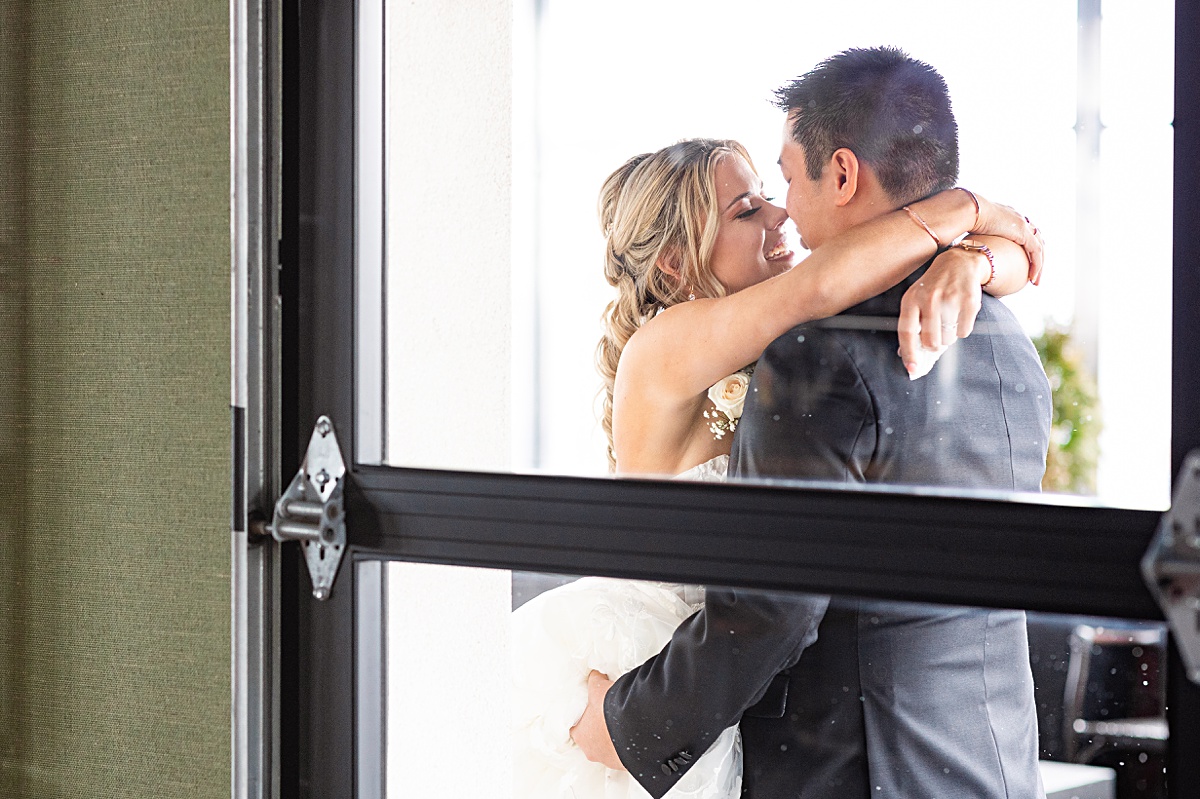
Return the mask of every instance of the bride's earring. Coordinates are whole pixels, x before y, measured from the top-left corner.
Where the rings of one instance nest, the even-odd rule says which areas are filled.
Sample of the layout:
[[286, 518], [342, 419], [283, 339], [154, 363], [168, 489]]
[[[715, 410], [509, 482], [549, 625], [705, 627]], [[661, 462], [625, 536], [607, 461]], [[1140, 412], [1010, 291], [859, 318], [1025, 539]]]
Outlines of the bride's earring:
[[691, 301], [696, 299], [694, 292], [690, 287], [689, 289], [689, 293], [687, 298], [690, 302]]

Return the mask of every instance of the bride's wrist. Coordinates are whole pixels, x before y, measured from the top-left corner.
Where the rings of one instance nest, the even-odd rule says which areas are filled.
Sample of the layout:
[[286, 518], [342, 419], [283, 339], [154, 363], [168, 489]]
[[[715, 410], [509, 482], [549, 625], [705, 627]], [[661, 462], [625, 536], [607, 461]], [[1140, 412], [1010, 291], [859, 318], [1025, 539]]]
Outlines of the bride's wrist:
[[953, 249], [960, 250], [969, 254], [974, 272], [977, 277], [977, 281], [982, 288], [987, 288], [996, 280], [996, 269], [995, 258], [990, 248], [984, 243], [967, 238], [955, 244]]
[[962, 192], [968, 197], [974, 209], [974, 217], [970, 227], [967, 228], [966, 233], [976, 232], [979, 226], [981, 211], [980, 202], [976, 194], [964, 187], [955, 187], [954, 191]]

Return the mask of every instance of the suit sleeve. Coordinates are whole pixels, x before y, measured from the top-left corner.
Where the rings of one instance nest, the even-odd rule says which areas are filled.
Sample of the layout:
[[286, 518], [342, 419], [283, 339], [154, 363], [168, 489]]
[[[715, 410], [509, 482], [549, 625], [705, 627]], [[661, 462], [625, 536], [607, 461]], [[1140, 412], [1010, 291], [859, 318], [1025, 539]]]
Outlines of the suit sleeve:
[[[814, 643], [829, 597], [709, 589], [704, 607], [681, 625], [661, 653], [617, 680], [605, 699], [605, 718], [616, 749], [626, 768], [654, 798], [666, 793], [726, 727], [738, 723], [744, 712], [761, 699], [778, 673], [796, 663], [806, 647]], [[853, 479], [866, 467], [862, 454], [874, 446], [873, 407], [858, 371], [839, 342], [821, 330], [795, 329], [776, 341], [759, 361], [734, 445], [735, 476], [808, 477], [819, 479]]]
[[655, 799], [666, 793], [727, 727], [738, 723], [744, 711], [762, 698], [777, 673], [795, 663], [803, 649], [816, 640], [816, 630], [828, 604], [827, 596], [783, 595], [715, 588], [707, 590], [704, 607], [684, 622], [661, 653], [619, 678], [606, 695], [604, 712], [610, 735], [624, 766]]

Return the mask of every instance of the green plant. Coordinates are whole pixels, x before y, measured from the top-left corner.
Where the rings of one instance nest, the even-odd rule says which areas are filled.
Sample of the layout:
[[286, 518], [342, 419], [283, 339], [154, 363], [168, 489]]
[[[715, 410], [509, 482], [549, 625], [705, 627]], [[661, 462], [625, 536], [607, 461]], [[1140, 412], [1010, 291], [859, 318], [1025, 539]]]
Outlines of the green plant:
[[1098, 439], [1101, 428], [1100, 410], [1096, 384], [1066, 329], [1048, 323], [1043, 333], [1033, 339], [1051, 386], [1053, 411], [1051, 437], [1043, 486], [1044, 491], [1078, 494], [1095, 494], [1098, 453]]

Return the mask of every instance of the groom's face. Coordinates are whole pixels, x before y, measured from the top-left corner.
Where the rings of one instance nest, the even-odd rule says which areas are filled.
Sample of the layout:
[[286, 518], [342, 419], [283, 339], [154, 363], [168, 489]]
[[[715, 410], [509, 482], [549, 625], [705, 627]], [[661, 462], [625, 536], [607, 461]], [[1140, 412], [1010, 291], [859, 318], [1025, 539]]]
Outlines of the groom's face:
[[800, 233], [802, 246], [811, 251], [837, 233], [835, 215], [836, 205], [825, 174], [815, 180], [810, 179], [807, 172], [805, 150], [792, 136], [791, 127], [791, 116], [785, 122], [779, 163], [783, 177], [788, 185], [785, 209]]

